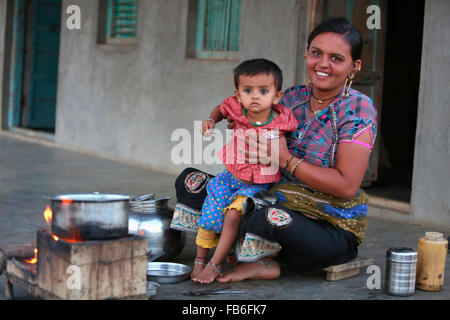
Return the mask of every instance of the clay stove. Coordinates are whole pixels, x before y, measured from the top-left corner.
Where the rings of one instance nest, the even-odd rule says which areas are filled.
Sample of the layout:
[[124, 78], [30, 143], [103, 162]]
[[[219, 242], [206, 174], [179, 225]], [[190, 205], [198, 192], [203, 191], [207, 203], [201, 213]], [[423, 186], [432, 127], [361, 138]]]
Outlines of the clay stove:
[[5, 294], [8, 299], [13, 299], [13, 285], [18, 285], [31, 293], [34, 297], [44, 299], [89, 300], [110, 299], [147, 299], [146, 288], [147, 241], [144, 237], [133, 235], [111, 240], [79, 241], [74, 242], [56, 238], [47, 230], [38, 230], [37, 235], [37, 256], [33, 259], [14, 258], [7, 261], [5, 277]]

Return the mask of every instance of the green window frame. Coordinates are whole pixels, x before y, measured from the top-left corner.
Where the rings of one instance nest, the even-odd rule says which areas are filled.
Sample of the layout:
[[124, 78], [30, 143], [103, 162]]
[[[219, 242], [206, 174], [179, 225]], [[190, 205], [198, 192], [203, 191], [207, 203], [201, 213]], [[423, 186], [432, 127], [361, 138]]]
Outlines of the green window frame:
[[138, 18], [139, 0], [108, 0], [107, 5], [106, 35], [106, 43], [111, 44], [135, 44], [137, 40]]
[[198, 10], [196, 40], [196, 50], [195, 54], [196, 58], [205, 59], [238, 59], [239, 43], [240, 18], [241, 10], [241, 0], [198, 0]]

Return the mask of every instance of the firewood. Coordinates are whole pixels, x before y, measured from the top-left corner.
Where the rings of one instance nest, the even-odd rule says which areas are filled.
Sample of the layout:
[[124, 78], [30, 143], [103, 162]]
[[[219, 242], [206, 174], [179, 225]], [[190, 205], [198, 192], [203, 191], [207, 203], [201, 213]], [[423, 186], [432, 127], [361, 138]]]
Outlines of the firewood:
[[37, 243], [33, 242], [32, 243], [18, 244], [4, 244], [0, 245], [0, 250], [7, 259], [10, 259], [14, 257], [29, 258], [34, 256], [34, 249], [36, 248], [36, 244]]

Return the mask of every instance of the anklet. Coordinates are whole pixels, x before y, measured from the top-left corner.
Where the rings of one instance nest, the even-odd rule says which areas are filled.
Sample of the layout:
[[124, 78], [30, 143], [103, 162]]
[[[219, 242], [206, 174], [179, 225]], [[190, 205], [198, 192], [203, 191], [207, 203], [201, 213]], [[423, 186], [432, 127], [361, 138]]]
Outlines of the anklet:
[[207, 263], [203, 262], [197, 260], [206, 260], [206, 257], [200, 258], [196, 257], [194, 261], [194, 265], [207, 265], [205, 264]]
[[261, 260], [258, 260], [257, 263], [264, 266], [269, 267], [270, 267], [274, 264], [273, 262], [269, 262]]
[[[218, 264], [215, 264], [210, 261], [212, 260], [210, 260], [207, 265], [207, 266], [210, 265], [217, 274], [221, 277], [222, 277], [222, 275], [220, 267], [222, 265]], [[219, 268], [217, 267], [218, 265], [219, 267]]]

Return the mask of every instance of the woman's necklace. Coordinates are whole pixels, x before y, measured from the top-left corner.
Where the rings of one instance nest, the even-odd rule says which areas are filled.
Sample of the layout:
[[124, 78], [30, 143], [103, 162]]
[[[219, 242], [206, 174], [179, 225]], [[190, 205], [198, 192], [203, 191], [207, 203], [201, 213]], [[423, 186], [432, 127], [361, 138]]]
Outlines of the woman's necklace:
[[[341, 94], [338, 94], [335, 96], [329, 98], [323, 99], [318, 99], [314, 94], [312, 90], [311, 91], [311, 97], [313, 97], [320, 105], [318, 110], [312, 110], [312, 106], [311, 101], [310, 99], [310, 109], [314, 116], [316, 116], [325, 108], [322, 108], [322, 104], [326, 101], [330, 101], [330, 103]], [[328, 103], [327, 107], [329, 105]]]
[[[252, 125], [257, 127], [264, 126], [268, 124], [273, 120], [274, 114], [273, 109], [271, 109], [270, 116], [268, 120], [266, 122], [262, 123], [258, 121], [257, 122], [253, 122], [249, 120]], [[247, 112], [245, 108], [243, 108], [243, 112], [244, 116], [248, 119], [247, 114]]]

